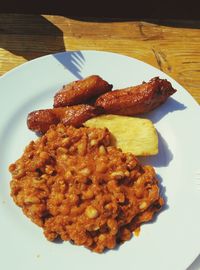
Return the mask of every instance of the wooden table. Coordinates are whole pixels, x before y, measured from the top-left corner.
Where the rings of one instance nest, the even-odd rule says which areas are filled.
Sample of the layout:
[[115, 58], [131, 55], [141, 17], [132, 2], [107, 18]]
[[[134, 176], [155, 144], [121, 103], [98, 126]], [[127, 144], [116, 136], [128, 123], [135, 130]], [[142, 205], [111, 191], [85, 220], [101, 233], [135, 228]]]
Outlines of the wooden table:
[[200, 21], [192, 22], [172, 22], [153, 23], [142, 21], [131, 21], [109, 20], [101, 22], [72, 19], [60, 16], [34, 15], [6, 14], [0, 14], [0, 75], [27, 61], [43, 55], [68, 50], [102, 50], [115, 52], [137, 58], [156, 67], [170, 75], [189, 91], [194, 98], [200, 103]]
[[[40, 56], [67, 50], [102, 50], [115, 52], [137, 58], [156, 67], [170, 75], [187, 89], [196, 100], [200, 104], [200, 22], [179, 22], [171, 21], [159, 23], [153, 23], [142, 21], [116, 21], [111, 20], [102, 22], [92, 21], [82, 21], [59, 16], [6, 14], [0, 14], [0, 75], [25, 62]], [[189, 269], [194, 270], [200, 269], [200, 255]]]

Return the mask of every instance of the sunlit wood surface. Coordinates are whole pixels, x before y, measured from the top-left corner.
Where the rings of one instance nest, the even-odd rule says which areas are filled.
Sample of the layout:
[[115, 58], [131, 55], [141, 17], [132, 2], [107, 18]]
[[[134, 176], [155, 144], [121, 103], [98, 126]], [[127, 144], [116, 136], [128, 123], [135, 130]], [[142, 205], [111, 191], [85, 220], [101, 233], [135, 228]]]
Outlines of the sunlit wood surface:
[[4, 14], [0, 14], [0, 75], [25, 62], [40, 56], [67, 50], [99, 50], [115, 52], [137, 58], [156, 67], [170, 75], [189, 91], [194, 98], [200, 103], [200, 22], [181, 22], [153, 23], [142, 21], [130, 21], [110, 20], [100, 22], [95, 20], [89, 21], [78, 19], [72, 19], [60, 16], [36, 15]]

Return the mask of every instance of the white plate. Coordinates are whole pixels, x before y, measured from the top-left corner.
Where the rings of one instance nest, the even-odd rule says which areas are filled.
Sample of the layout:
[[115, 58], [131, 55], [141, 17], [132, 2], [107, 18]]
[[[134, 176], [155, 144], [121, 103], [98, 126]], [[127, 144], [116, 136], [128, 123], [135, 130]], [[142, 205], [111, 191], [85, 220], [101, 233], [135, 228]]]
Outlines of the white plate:
[[[36, 270], [71, 269], [93, 269], [97, 270], [108, 269], [131, 269], [144, 270], [148, 269], [161, 270], [185, 270], [199, 254], [200, 250], [200, 160], [199, 156], [200, 150], [199, 140], [200, 136], [199, 118], [200, 114], [199, 106], [183, 87], [168, 76], [155, 68], [135, 59], [113, 53], [92, 51], [81, 51], [50, 55], [31, 61], [16, 68], [0, 78], [1, 99], [0, 104], [1, 111], [0, 134], [0, 212], [0, 269]], [[151, 164], [155, 167], [163, 187], [162, 191], [166, 200], [166, 207], [157, 217], [156, 221], [143, 225], [139, 237], [134, 237], [116, 250], [110, 251], [100, 255], [91, 252], [83, 247], [74, 246], [69, 243], [57, 244], [48, 242], [44, 237], [41, 229], [31, 222], [22, 213], [21, 209], [16, 206], [9, 195], [9, 187], [10, 175], [7, 168], [9, 164], [19, 158], [28, 142], [37, 137], [26, 128], [26, 118], [29, 111], [52, 106], [53, 96], [56, 90], [60, 89], [63, 85], [73, 80], [93, 74], [98, 74], [118, 88], [139, 84], [143, 81], [147, 81], [151, 78], [157, 76], [168, 79], [178, 91], [165, 104], [146, 116], [154, 122], [160, 137], [160, 151], [158, 155], [145, 161]]]

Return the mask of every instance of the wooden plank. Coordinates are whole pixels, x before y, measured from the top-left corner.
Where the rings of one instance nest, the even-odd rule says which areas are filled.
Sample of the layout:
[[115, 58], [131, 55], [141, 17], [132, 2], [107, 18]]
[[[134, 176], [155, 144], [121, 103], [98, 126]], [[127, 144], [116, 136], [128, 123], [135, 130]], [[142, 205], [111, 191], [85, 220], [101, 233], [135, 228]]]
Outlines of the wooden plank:
[[[115, 22], [93, 22], [74, 20], [60, 16], [21, 15], [17, 14], [7, 14], [5, 15], [0, 15], [0, 75], [24, 62], [46, 54], [59, 52], [66, 50], [99, 50], [110, 51], [134, 57], [152, 65], [156, 67], [170, 75], [187, 89], [200, 104], [200, 29], [191, 28], [187, 28], [185, 22], [183, 27], [166, 26], [139, 21]], [[200, 22], [196, 22], [198, 26]], [[195, 26], [195, 21], [192, 25]]]

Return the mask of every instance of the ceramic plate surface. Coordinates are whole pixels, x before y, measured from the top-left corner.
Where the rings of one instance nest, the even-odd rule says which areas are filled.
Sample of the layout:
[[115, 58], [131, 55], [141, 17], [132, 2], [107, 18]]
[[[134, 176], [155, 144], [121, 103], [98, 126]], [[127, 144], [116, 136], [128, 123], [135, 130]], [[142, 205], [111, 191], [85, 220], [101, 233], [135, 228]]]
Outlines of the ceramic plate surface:
[[[112, 269], [119, 270], [124, 269], [129, 270], [133, 269], [142, 270], [150, 269], [159, 270], [185, 270], [200, 253], [200, 160], [199, 156], [200, 150], [200, 128], [199, 124], [200, 114], [199, 106], [184, 88], [171, 78], [159, 70], [149, 65], [135, 59], [113, 53], [93, 51], [77, 51], [45, 56], [26, 63], [12, 70], [0, 78], [1, 97], [0, 102], [1, 113], [0, 130], [0, 249], [1, 258], [0, 263], [0, 269], [40, 270], [71, 269], [93, 270]], [[159, 134], [159, 152], [157, 156], [141, 160], [144, 163], [148, 163], [155, 167], [159, 179], [161, 183], [163, 195], [167, 204], [154, 221], [142, 226], [139, 237], [134, 237], [117, 249], [99, 255], [92, 252], [83, 247], [73, 245], [68, 242], [60, 244], [52, 243], [46, 240], [41, 229], [31, 222], [14, 203], [10, 195], [9, 183], [11, 176], [8, 170], [8, 165], [20, 157], [26, 145], [36, 138], [35, 134], [28, 130], [26, 123], [27, 114], [33, 110], [52, 107], [54, 93], [65, 84], [92, 74], [97, 74], [114, 85], [113, 89], [126, 87], [139, 84], [156, 76], [168, 79], [177, 91], [166, 103], [152, 112], [142, 116], [152, 120]]]

